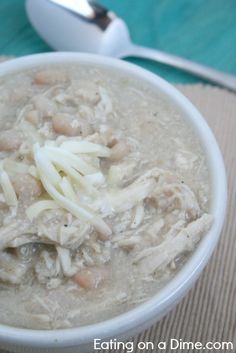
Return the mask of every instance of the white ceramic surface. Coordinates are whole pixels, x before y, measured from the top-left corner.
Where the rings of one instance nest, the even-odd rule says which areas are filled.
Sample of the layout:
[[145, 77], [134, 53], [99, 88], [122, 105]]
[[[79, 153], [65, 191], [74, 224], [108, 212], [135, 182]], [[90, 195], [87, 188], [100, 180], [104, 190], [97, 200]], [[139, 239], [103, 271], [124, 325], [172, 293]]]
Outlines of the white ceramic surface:
[[0, 76], [35, 67], [46, 64], [61, 64], [84, 63], [114, 70], [128, 76], [138, 78], [152, 85], [155, 89], [175, 106], [192, 126], [201, 141], [208, 159], [212, 188], [212, 195], [211, 212], [214, 216], [215, 220], [211, 229], [201, 241], [197, 248], [185, 265], [167, 285], [148, 301], [125, 313], [114, 318], [100, 323], [79, 328], [60, 330], [52, 330], [46, 331], [21, 329], [0, 325], [0, 347], [16, 352], [82, 352], [93, 351], [93, 338], [100, 338], [107, 341], [111, 338], [128, 337], [146, 328], [157, 321], [173, 308], [193, 285], [208, 261], [216, 245], [220, 235], [225, 217], [227, 193], [226, 175], [221, 154], [213, 134], [202, 116], [190, 102], [177, 90], [168, 83], [155, 75], [136, 66], [119, 60], [87, 54], [63, 53], [51, 53], [24, 57], [0, 64]]

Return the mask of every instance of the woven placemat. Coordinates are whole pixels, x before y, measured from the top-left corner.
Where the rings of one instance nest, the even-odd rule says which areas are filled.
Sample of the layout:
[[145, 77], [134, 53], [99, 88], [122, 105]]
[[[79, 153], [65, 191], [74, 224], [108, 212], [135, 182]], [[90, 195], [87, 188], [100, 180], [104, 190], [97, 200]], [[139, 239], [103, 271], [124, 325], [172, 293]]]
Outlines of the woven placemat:
[[[204, 350], [174, 349], [169, 348], [171, 339], [181, 340], [185, 342], [200, 342], [204, 344], [208, 342], [232, 342], [234, 345], [234, 350], [219, 349], [218, 352], [236, 351], [236, 212], [236, 95], [227, 91], [215, 87], [199, 85], [179, 85], [178, 87], [197, 107], [202, 113], [215, 134], [223, 154], [227, 172], [229, 196], [228, 205], [228, 212], [222, 236], [216, 250], [207, 267], [194, 287], [179, 305], [168, 315], [158, 323], [149, 329], [129, 340], [133, 342], [134, 352], [140, 353], [143, 352], [164, 352], [168, 353], [177, 352], [200, 352]], [[138, 349], [139, 342], [152, 342], [156, 348], [154, 350], [150, 349]], [[116, 349], [103, 352], [120, 353], [126, 353], [128, 349]], [[168, 349], [157, 349], [159, 341], [166, 342]], [[204, 352], [212, 352], [217, 350], [211, 350], [205, 349]]]

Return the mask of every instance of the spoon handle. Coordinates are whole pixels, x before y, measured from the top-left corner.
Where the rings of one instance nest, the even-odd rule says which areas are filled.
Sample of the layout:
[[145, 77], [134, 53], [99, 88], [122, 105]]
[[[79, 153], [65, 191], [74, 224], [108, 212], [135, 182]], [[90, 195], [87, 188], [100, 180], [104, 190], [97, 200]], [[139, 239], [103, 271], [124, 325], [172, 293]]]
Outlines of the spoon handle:
[[203, 65], [199, 64], [183, 58], [160, 51], [149, 48], [147, 48], [133, 44], [127, 50], [121, 57], [138, 57], [153, 60], [166, 65], [172, 66], [202, 78], [236, 92], [236, 76], [219, 71]]

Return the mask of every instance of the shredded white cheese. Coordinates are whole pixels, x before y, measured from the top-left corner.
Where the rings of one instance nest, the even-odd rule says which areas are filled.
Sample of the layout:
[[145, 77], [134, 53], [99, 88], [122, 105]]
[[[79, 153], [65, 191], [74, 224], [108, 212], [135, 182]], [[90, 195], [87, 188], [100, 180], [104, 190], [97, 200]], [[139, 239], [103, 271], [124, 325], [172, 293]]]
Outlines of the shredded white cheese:
[[57, 169], [59, 172], [63, 172], [64, 174], [69, 176], [76, 184], [80, 186], [88, 192], [89, 194], [96, 193], [96, 191], [93, 187], [74, 167], [73, 162], [71, 165], [71, 161], [72, 160], [61, 157], [59, 154], [55, 155], [53, 153], [49, 154], [46, 152], [46, 157], [48, 155], [48, 156], [54, 164]]
[[40, 213], [46, 210], [57, 209], [61, 207], [54, 201], [52, 200], [41, 200], [43, 201], [39, 201], [31, 205], [26, 211], [27, 216], [31, 221], [37, 217]]
[[60, 185], [62, 191], [65, 197], [66, 197], [74, 202], [78, 202], [78, 198], [72, 186], [72, 184], [68, 177], [63, 177], [62, 180], [59, 185]]
[[36, 167], [32, 165], [32, 166], [29, 167], [28, 172], [28, 173], [36, 179], [40, 179], [39, 175], [38, 174], [37, 168]]
[[102, 233], [108, 235], [112, 234], [110, 229], [102, 219], [94, 214], [89, 210], [88, 210], [84, 207], [72, 201], [66, 197], [64, 196], [59, 192], [57, 190], [53, 185], [48, 182], [44, 176], [40, 174], [41, 177], [41, 181], [45, 189], [52, 198], [64, 209], [65, 209], [75, 216], [75, 217], [80, 218], [85, 221], [87, 221], [92, 224], [97, 231]]
[[[84, 205], [80, 200], [79, 194], [81, 191], [84, 196], [95, 198], [99, 194], [95, 187], [105, 181], [105, 179], [99, 167], [96, 167], [90, 163], [92, 153], [96, 159], [99, 156], [110, 156], [110, 150], [106, 147], [96, 144], [90, 143], [86, 141], [67, 141], [56, 147], [48, 144], [44, 146], [35, 145], [33, 150], [35, 163], [36, 164], [34, 172], [39, 178], [48, 194], [53, 200], [44, 200], [37, 202], [29, 207], [26, 213], [31, 220], [37, 217], [42, 211], [59, 208], [65, 209], [77, 218], [89, 223], [99, 232], [107, 236], [111, 234], [111, 230], [99, 215]], [[90, 155], [85, 161], [79, 154]]]
[[34, 145], [34, 157], [36, 165], [37, 169], [38, 167], [39, 176], [40, 174], [39, 170], [43, 171], [43, 175], [54, 185], [58, 184], [61, 180], [61, 176], [60, 175], [55, 167], [47, 157], [47, 156], [43, 151], [37, 144], [35, 147]]
[[59, 158], [60, 159], [67, 160], [78, 172], [84, 175], [91, 174], [96, 172], [96, 169], [91, 165], [86, 162], [81, 158], [79, 156], [72, 153], [62, 148], [54, 147], [49, 146], [51, 147], [45, 147], [45, 151], [48, 156], [49, 156], [51, 160], [53, 160], [57, 162]]
[[101, 185], [105, 183], [105, 179], [104, 175], [100, 172], [92, 174], [90, 174], [85, 176], [85, 179], [91, 183], [96, 186], [97, 184], [97, 186]]
[[67, 141], [63, 143], [62, 143], [61, 147], [66, 150], [77, 154], [79, 153], [84, 154], [91, 153], [99, 157], [109, 157], [111, 154], [111, 150], [108, 148], [104, 146], [87, 141]]
[[3, 169], [1, 172], [0, 170], [0, 184], [2, 188], [5, 200], [8, 206], [17, 206], [18, 200], [17, 202], [17, 197], [15, 191], [8, 175]]

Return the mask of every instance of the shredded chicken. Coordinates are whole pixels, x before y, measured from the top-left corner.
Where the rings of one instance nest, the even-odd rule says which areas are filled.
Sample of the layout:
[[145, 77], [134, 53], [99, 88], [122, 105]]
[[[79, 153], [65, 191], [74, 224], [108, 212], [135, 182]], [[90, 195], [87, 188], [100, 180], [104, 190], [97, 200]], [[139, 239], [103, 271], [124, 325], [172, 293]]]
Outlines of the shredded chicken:
[[[157, 100], [132, 84], [127, 90], [125, 78], [118, 82], [123, 88], [116, 91], [117, 81], [107, 81], [110, 77], [95, 71], [87, 77], [87, 71], [79, 70], [81, 76], [77, 77], [59, 69], [42, 68], [38, 71], [27, 73], [28, 84], [25, 94], [11, 96], [11, 90], [1, 94], [0, 103], [9, 107], [8, 116], [17, 117], [11, 124], [0, 122], [0, 284], [12, 294], [12, 287], [22, 296], [20, 317], [24, 317], [24, 325], [42, 328], [70, 327], [87, 322], [87, 316], [94, 312], [94, 306], [99, 313], [106, 313], [114, 307], [121, 308], [148, 299], [154, 286], [159, 287], [174, 275], [210, 228], [213, 220], [208, 211], [209, 190], [202, 185], [196, 177], [204, 164], [204, 158], [199, 160], [199, 150], [189, 149], [185, 132], [182, 139], [172, 137], [169, 155], [165, 153], [159, 141], [165, 146], [170, 122], [168, 117], [171, 113], [159, 117], [154, 111], [159, 106]], [[176, 124], [177, 118], [173, 117], [171, 124]], [[0, 290], [0, 303], [3, 296]], [[133, 111], [139, 112], [137, 118]], [[31, 286], [34, 290], [31, 296]]]
[[20, 284], [27, 270], [27, 266], [23, 263], [22, 263], [12, 255], [5, 253], [7, 252], [4, 252], [0, 253], [0, 281], [12, 283], [10, 284]]
[[185, 252], [186, 251], [192, 251], [197, 243], [198, 243], [202, 235], [210, 229], [213, 220], [211, 216], [207, 214], [203, 214], [199, 219], [188, 224], [188, 226], [179, 231], [177, 235], [173, 237], [170, 237], [159, 245], [158, 246], [145, 249], [142, 251], [135, 257], [134, 262], [136, 265], [138, 262], [139, 271], [146, 276], [151, 274], [162, 267], [168, 265], [177, 255]]

